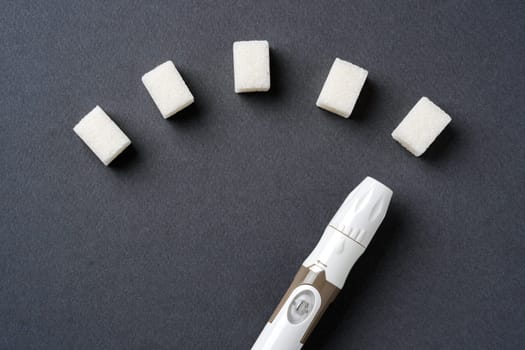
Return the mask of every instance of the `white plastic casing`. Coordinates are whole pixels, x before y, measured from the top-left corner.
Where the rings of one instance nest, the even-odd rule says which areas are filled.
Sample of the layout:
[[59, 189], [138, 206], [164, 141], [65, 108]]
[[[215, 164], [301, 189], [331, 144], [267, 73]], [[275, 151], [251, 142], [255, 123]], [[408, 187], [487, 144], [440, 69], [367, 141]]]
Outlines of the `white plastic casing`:
[[366, 177], [347, 197], [326, 228], [321, 239], [313, 251], [303, 263], [306, 268], [320, 262], [325, 267], [326, 280], [341, 289], [353, 265], [367, 247], [385, 216], [392, 196], [392, 191], [380, 182], [370, 177]]
[[[353, 265], [365, 250], [385, 216], [392, 196], [392, 191], [387, 187], [371, 177], [367, 177], [349, 194], [325, 230], [318, 244], [304, 262], [303, 267], [308, 269], [314, 273], [324, 272], [327, 281], [339, 289], [342, 288]], [[306, 332], [315, 320], [322, 303], [328, 302], [321, 299], [319, 291], [312, 284], [300, 284], [291, 293], [273, 320], [267, 323], [251, 350], [281, 350], [300, 349], [303, 345], [301, 341]], [[289, 316], [290, 307], [300, 293], [308, 290], [315, 296], [306, 301], [309, 312], [305, 318], [298, 322], [294, 318]]]
[[351, 268], [366, 249], [363, 246], [345, 236], [340, 232], [329, 226], [325, 230], [318, 244], [312, 252], [303, 263], [303, 266], [309, 267], [315, 264], [319, 266], [325, 266], [326, 280], [338, 287], [340, 289], [342, 288]]

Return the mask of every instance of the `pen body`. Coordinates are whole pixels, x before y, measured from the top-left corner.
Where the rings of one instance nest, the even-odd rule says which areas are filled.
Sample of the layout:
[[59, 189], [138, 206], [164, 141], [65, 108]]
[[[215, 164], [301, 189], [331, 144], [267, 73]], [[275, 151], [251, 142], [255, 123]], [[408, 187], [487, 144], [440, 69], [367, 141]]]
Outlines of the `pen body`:
[[321, 239], [316, 247], [305, 261], [296, 274], [290, 286], [274, 311], [266, 325], [251, 350], [281, 350], [300, 349], [306, 341], [328, 307], [336, 297], [342, 287], [351, 268], [355, 262], [363, 252], [365, 248], [335, 229], [329, 226], [325, 231]]
[[317, 245], [303, 263], [293, 281], [253, 346], [251, 350], [281, 350], [300, 349], [304, 344], [325, 311], [343, 286], [352, 267], [365, 250], [384, 218], [392, 196], [392, 191], [380, 182], [370, 177], [366, 177], [347, 197], [330, 222]]

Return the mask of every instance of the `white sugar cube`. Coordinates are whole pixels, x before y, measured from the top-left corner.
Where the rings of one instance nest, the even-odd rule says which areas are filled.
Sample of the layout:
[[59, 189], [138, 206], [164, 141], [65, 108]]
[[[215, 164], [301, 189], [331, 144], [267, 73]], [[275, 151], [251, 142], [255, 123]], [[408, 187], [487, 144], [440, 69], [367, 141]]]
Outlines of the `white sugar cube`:
[[166, 119], [195, 102], [192, 94], [172, 61], [170, 60], [158, 66], [149, 72], [143, 75], [142, 81], [164, 118]]
[[105, 112], [97, 105], [94, 109], [81, 119], [79, 123], [72, 129], [106, 166], [118, 156], [125, 148], [131, 144], [130, 140]]
[[336, 58], [332, 66], [316, 103], [317, 106], [321, 108], [345, 118], [349, 117], [354, 107], [368, 74], [368, 71], [349, 62]]
[[233, 45], [234, 78], [235, 92], [239, 93], [263, 91], [268, 91], [270, 88], [270, 69], [269, 46], [268, 41], [236, 41]]
[[411, 110], [392, 133], [392, 137], [415, 156], [420, 157], [432, 143], [448, 124], [451, 120], [450, 116], [427, 98], [423, 96]]

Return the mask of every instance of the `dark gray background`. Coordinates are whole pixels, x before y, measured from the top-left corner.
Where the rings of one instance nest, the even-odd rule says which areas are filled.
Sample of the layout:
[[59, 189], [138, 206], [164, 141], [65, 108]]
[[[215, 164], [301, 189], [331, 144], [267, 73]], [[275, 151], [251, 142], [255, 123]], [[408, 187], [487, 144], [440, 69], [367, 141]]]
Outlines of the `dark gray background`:
[[[96, 2], [68, 1], [3, 1], [0, 14], [1, 108], [0, 349], [248, 349], [255, 340], [296, 271], [349, 191], [369, 174], [394, 189], [392, 206], [374, 241], [353, 270], [345, 288], [312, 335], [304, 349], [516, 349], [525, 347], [525, 186], [524, 57], [525, 6], [523, 1], [487, 1], [323, 2], [319, 1], [255, 2]], [[389, 137], [391, 132], [423, 94], [452, 115], [452, 123], [422, 158], [415, 158]], [[369, 69], [369, 77], [350, 120], [316, 109], [316, 99], [335, 56]], [[134, 145], [107, 169], [72, 132], [72, 127], [98, 103], [132, 139]], [[266, 38], [271, 44], [271, 92], [237, 96], [233, 90], [232, 41]], [[140, 81], [142, 74], [172, 58], [197, 99], [195, 105], [169, 120], [163, 119]]]

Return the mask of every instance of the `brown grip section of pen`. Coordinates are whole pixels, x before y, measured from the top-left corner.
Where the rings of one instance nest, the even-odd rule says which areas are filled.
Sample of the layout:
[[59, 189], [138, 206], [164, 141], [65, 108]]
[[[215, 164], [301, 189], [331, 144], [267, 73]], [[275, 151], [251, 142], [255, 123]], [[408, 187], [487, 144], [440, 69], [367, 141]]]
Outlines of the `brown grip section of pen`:
[[279, 313], [286, 301], [297, 287], [301, 285], [311, 285], [320, 293], [321, 299], [321, 305], [310, 325], [301, 339], [301, 343], [304, 344], [324, 313], [327, 308], [332, 302], [340, 291], [340, 289], [326, 280], [325, 271], [315, 272], [306, 267], [302, 266], [301, 267], [295, 276], [290, 286], [274, 311], [269, 321], [271, 324]]

